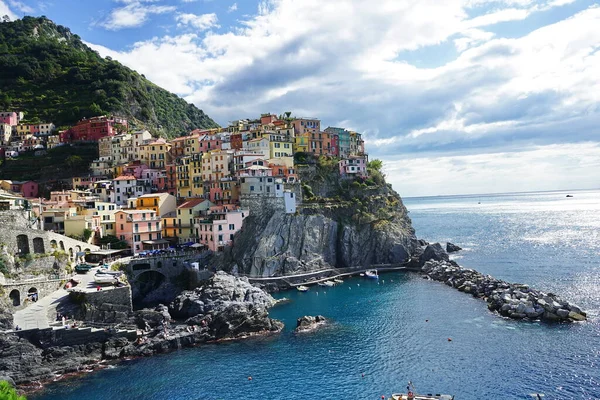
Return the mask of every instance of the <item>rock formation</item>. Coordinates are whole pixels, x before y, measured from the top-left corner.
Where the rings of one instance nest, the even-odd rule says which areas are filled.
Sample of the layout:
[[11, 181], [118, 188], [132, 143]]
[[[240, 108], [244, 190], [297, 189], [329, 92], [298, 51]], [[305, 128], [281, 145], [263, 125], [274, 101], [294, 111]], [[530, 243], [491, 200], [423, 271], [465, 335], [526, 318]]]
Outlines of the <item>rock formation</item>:
[[239, 279], [219, 270], [209, 281], [192, 291], [186, 291], [179, 295], [170, 305], [170, 313], [177, 318], [185, 319], [189, 325], [207, 326], [209, 329], [208, 333], [216, 338], [231, 338], [264, 332], [276, 332], [281, 330], [284, 325], [280, 322], [269, 318], [267, 310], [276, 303], [275, 299], [262, 290], [253, 286], [245, 278]]
[[551, 293], [546, 293], [532, 289], [528, 285], [509, 283], [495, 278], [489, 275], [484, 275], [472, 269], [463, 268], [453, 261], [439, 260], [429, 260], [424, 263], [422, 272], [431, 279], [443, 282], [447, 285], [455, 288], [460, 291], [471, 294], [475, 297], [486, 299], [489, 309], [497, 312], [504, 316], [515, 319], [542, 320], [551, 322], [558, 321], [568, 322], [587, 320], [586, 313], [579, 307], [570, 303]]
[[462, 250], [462, 248], [450, 242], [447, 242], [446, 245], [446, 252], [448, 253], [457, 252], [461, 250]]
[[234, 240], [234, 246], [222, 257], [216, 260], [215, 265], [241, 273], [264, 277], [291, 275], [331, 268], [363, 268], [378, 264], [399, 264], [408, 260], [418, 243], [407, 211], [399, 195], [383, 182], [378, 185], [369, 186], [346, 180], [340, 180], [337, 171], [324, 173], [323, 181], [306, 173], [301, 174], [307, 192], [307, 182], [312, 185], [317, 195], [305, 196], [296, 214], [287, 214], [283, 211], [265, 204], [252, 209], [241, 230]]
[[326, 318], [320, 315], [315, 316], [305, 316], [298, 318], [297, 322], [297, 326], [294, 332], [304, 332], [311, 331], [326, 323]]

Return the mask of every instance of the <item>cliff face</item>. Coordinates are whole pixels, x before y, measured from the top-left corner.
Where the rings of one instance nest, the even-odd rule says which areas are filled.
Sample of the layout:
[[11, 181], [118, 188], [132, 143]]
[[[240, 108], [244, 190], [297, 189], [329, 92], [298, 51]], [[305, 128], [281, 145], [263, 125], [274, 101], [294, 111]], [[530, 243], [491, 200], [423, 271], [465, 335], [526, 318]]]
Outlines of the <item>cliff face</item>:
[[331, 169], [322, 173], [321, 178], [317, 167], [303, 173], [304, 202], [296, 214], [287, 214], [283, 211], [266, 206], [253, 210], [245, 222], [242, 230], [234, 239], [234, 245], [219, 263], [240, 273], [263, 277], [289, 275], [331, 268], [363, 268], [378, 264], [396, 264], [407, 261], [418, 245], [407, 211], [397, 193], [383, 181], [378, 184], [369, 180], [369, 184], [340, 180]]

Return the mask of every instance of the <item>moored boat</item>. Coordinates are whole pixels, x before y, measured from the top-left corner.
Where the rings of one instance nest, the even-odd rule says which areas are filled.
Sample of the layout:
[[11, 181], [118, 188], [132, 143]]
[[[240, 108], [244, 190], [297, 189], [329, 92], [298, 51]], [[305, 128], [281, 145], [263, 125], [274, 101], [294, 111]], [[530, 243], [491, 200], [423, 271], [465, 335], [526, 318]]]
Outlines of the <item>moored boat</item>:
[[83, 264], [79, 264], [75, 267], [75, 271], [82, 274], [87, 273], [91, 268], [92, 270], [92, 265], [81, 263]]
[[334, 283], [340, 284], [344, 282], [342, 279], [334, 279], [333, 282], [336, 282]]
[[113, 284], [118, 281], [116, 276], [115, 275], [107, 274], [95, 274], [94, 277], [94, 282], [100, 284]]
[[336, 284], [332, 281], [326, 281], [324, 282], [325, 286], [331, 287], [335, 285]]
[[377, 279], [379, 278], [377, 270], [367, 270], [365, 273], [365, 277], [368, 278], [373, 279]]
[[302, 285], [297, 287], [297, 290], [301, 292], [306, 292], [310, 289], [306, 286]]
[[388, 400], [454, 400], [454, 395], [436, 394], [417, 394], [412, 382], [408, 382], [407, 389], [407, 393], [392, 394], [391, 398]]

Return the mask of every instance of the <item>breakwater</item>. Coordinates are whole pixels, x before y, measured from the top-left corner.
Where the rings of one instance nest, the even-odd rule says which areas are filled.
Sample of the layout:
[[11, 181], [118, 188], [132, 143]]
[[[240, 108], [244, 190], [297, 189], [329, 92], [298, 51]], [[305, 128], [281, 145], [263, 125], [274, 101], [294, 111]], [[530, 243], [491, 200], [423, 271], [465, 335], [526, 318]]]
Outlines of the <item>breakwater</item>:
[[551, 322], [562, 322], [583, 321], [587, 319], [587, 315], [579, 306], [572, 304], [553, 293], [546, 293], [531, 288], [526, 284], [510, 283], [481, 273], [472, 269], [461, 268], [456, 262], [441, 260], [430, 260], [423, 265], [422, 272], [428, 277], [476, 297], [485, 299], [490, 310], [495, 311], [504, 316], [515, 319], [540, 320]]

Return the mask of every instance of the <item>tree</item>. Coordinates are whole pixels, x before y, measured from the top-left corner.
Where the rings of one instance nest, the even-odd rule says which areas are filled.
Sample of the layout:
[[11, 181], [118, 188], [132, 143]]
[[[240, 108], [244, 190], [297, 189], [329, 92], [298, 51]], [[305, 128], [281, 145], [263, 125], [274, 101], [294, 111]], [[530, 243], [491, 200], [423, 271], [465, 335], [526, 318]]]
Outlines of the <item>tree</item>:
[[373, 159], [375, 160], [370, 161], [367, 166], [370, 170], [371, 169], [378, 171], [382, 171], [381, 170], [383, 166], [383, 162], [382, 161], [378, 159]]
[[26, 397], [22, 396], [19, 396], [15, 389], [6, 381], [0, 381], [0, 400], [26, 400]]
[[72, 170], [80, 168], [83, 164], [84, 163], [83, 158], [77, 155], [70, 155], [65, 161], [66, 165]]

